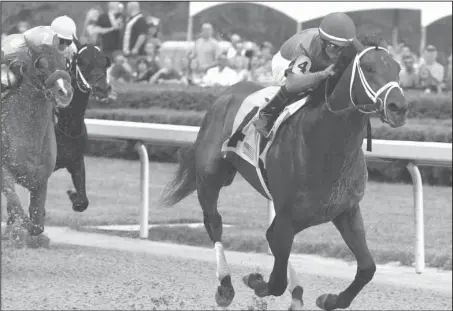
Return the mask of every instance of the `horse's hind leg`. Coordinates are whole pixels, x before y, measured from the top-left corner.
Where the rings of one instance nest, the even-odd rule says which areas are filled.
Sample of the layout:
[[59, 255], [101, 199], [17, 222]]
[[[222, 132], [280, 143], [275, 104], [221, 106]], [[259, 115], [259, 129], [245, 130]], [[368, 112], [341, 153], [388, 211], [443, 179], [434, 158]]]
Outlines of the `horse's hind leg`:
[[68, 190], [67, 193], [73, 205], [72, 207], [74, 211], [83, 212], [88, 207], [89, 203], [88, 199], [86, 195], [86, 180], [85, 165], [83, 156], [79, 160], [73, 163], [66, 168], [70, 174], [76, 191]]
[[347, 289], [337, 295], [329, 294], [325, 294], [319, 297], [316, 302], [317, 306], [325, 310], [331, 310], [339, 308], [344, 309], [349, 307], [353, 300], [359, 293], [372, 279], [376, 270], [376, 266], [367, 245], [364, 226], [360, 208], [357, 204], [357, 206], [345, 211], [345, 212], [332, 221], [341, 234], [346, 243], [356, 257], [357, 263], [357, 270], [356, 275], [353, 281]]
[[3, 180], [2, 185], [2, 191], [6, 198], [7, 202], [7, 212], [8, 214], [7, 227], [3, 235], [5, 239], [9, 238], [11, 233], [13, 238], [19, 237], [20, 243], [25, 242], [26, 237], [28, 233], [27, 228], [29, 221], [28, 217], [26, 216], [21, 204], [19, 197], [15, 189], [15, 180], [10, 171], [2, 166], [2, 175]]
[[231, 183], [236, 172], [232, 165], [219, 157], [209, 159], [208, 154], [204, 154], [206, 161], [200, 164], [197, 169], [197, 191], [200, 204], [203, 210], [204, 224], [208, 234], [215, 246], [217, 265], [217, 277], [220, 283], [216, 293], [216, 300], [219, 306], [226, 307], [232, 302], [235, 294], [232, 284], [230, 270], [225, 257], [223, 246], [221, 241], [223, 228], [222, 223], [222, 218], [217, 209], [217, 205], [220, 189], [225, 186]]

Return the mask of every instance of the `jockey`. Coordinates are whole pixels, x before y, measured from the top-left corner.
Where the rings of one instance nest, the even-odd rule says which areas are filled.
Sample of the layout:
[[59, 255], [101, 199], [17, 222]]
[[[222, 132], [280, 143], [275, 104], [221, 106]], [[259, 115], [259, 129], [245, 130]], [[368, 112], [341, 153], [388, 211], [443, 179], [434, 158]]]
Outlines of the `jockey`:
[[2, 57], [1, 76], [2, 92], [7, 89], [14, 89], [17, 85], [18, 77], [8, 68], [12, 60], [27, 57], [27, 50], [28, 52], [27, 41], [38, 47], [42, 45], [55, 45], [61, 53], [63, 53], [66, 59], [70, 62], [74, 53], [76, 52], [76, 48], [73, 42], [73, 38], [76, 37], [76, 24], [69, 16], [61, 16], [54, 19], [50, 26], [39, 26], [28, 30], [21, 34], [11, 35], [15, 38], [11, 40], [4, 39], [8, 43], [4, 45], [2, 40]]
[[323, 18], [318, 28], [312, 28], [304, 30], [294, 35], [283, 44], [280, 50], [272, 59], [272, 72], [274, 80], [281, 87], [277, 94], [260, 110], [258, 119], [253, 122], [258, 132], [267, 137], [275, 121], [283, 110], [291, 101], [297, 95], [313, 88], [320, 82], [326, 78], [334, 74], [333, 67], [335, 63], [338, 59], [344, 47], [351, 45], [356, 35], [356, 29], [354, 23], [350, 17], [342, 13], [332, 13]]

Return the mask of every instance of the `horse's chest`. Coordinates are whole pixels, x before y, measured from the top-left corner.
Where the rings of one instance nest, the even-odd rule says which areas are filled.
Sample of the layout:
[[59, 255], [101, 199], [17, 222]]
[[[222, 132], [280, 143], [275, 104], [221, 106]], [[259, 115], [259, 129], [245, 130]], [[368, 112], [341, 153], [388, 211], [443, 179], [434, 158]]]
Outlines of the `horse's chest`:
[[364, 195], [366, 186], [367, 176], [366, 163], [361, 157], [355, 158], [345, 159], [341, 166], [333, 172], [329, 171], [329, 167], [324, 167], [323, 169], [317, 170], [312, 167], [306, 166], [303, 173], [298, 187], [299, 197], [303, 205], [319, 206], [319, 212], [323, 214], [329, 214], [334, 213], [333, 209], [346, 207], [350, 207], [360, 202]]
[[367, 171], [365, 162], [360, 159], [355, 159], [353, 163], [347, 163], [346, 161], [342, 168], [338, 179], [333, 182], [330, 187], [324, 188], [327, 190], [325, 194], [321, 199], [320, 205], [326, 208], [330, 208], [343, 206], [350, 207], [360, 202], [364, 195], [366, 186], [367, 176]]

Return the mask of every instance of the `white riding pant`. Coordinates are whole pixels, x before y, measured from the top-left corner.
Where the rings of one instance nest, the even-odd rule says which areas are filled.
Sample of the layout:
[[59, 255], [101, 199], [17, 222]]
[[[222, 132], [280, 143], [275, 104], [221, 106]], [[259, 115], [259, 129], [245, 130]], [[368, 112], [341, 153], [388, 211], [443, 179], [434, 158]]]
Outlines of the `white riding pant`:
[[285, 72], [289, 67], [289, 65], [291, 61], [284, 59], [281, 55], [279, 51], [272, 59], [271, 66], [272, 64], [272, 74], [274, 82], [280, 86], [281, 86], [285, 85], [286, 81]]

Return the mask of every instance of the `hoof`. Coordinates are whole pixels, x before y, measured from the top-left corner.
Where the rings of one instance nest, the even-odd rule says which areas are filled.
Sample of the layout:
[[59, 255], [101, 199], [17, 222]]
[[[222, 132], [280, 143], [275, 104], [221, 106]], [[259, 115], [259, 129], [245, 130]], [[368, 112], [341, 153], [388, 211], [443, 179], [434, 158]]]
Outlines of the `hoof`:
[[243, 277], [243, 281], [249, 288], [254, 289], [260, 284], [264, 283], [264, 279], [262, 275], [258, 273], [252, 273]]
[[43, 225], [31, 224], [29, 230], [30, 235], [35, 236], [37, 236], [43, 233], [44, 231], [44, 227]]
[[261, 298], [268, 296], [269, 296], [268, 284], [264, 281], [264, 279], [262, 275], [258, 273], [252, 273], [248, 275], [243, 277], [243, 280], [246, 285], [250, 288], [254, 290], [256, 295]]
[[27, 240], [29, 236], [29, 232], [25, 228], [19, 227], [13, 227], [9, 236], [9, 239], [14, 247], [17, 248], [23, 248], [26, 246]]
[[328, 311], [334, 310], [336, 308], [336, 304], [338, 296], [339, 295], [326, 294], [324, 294], [317, 298], [316, 303], [316, 304], [320, 309]]
[[88, 200], [86, 199], [80, 199], [80, 195], [76, 192], [71, 190], [67, 190], [67, 194], [72, 203], [72, 207], [74, 211], [78, 212], [82, 212], [86, 210], [89, 204]]
[[221, 284], [222, 285], [218, 286], [217, 291], [215, 295], [215, 299], [217, 303], [220, 307], [224, 308], [229, 306], [233, 300], [235, 295], [235, 292], [231, 282], [231, 276], [228, 275], [222, 279]]
[[27, 247], [32, 248], [44, 248], [49, 249], [50, 247], [50, 240], [47, 235], [43, 234], [41, 234], [37, 236], [30, 236], [27, 240]]

